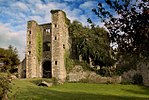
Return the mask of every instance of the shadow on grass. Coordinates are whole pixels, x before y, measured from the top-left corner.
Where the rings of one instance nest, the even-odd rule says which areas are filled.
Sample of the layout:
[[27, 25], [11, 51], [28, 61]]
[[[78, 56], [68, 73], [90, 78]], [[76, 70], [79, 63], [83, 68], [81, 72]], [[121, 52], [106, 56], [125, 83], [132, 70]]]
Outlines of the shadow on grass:
[[39, 87], [37, 88], [28, 86], [27, 89], [29, 90], [25, 92], [25, 91], [20, 92], [20, 94], [18, 95], [16, 100], [148, 100], [149, 98], [134, 97], [120, 96], [109, 95], [95, 94], [91, 94], [83, 92], [65, 92], [52, 90], [49, 88], [43, 87]]
[[[149, 87], [141, 86], [140, 86], [142, 91], [135, 90], [127, 89], [123, 89], [123, 91], [126, 91], [132, 94], [132, 93], [137, 95], [137, 94], [141, 95], [139, 94], [144, 95], [149, 95]], [[147, 99], [149, 100], [149, 98]]]
[[37, 79], [39, 78], [35, 79], [37, 78], [30, 80], [28, 81], [36, 85], [40, 84], [42, 81], [47, 81], [45, 82], [51, 83], [52, 81], [52, 79], [42, 78]]

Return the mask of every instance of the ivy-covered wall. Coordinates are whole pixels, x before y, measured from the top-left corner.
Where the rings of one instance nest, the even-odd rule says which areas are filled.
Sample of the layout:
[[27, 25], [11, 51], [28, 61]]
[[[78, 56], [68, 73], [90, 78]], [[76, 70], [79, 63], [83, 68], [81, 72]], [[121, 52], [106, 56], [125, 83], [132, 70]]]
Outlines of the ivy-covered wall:
[[42, 48], [43, 50], [42, 46], [43, 48], [42, 43], [43, 43], [42, 34], [40, 27], [37, 27], [36, 34], [36, 54], [38, 62], [39, 64], [41, 62], [42, 56]]
[[66, 68], [66, 72], [69, 73], [70, 70], [74, 67], [74, 63], [73, 59], [70, 58], [70, 54], [69, 50], [65, 50], [64, 59], [64, 63]]

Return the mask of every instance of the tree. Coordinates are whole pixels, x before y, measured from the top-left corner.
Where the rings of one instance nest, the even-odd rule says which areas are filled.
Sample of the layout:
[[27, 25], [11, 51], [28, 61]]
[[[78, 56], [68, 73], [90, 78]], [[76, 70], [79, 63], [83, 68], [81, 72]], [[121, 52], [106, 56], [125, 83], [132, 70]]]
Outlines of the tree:
[[89, 64], [90, 60], [88, 59], [91, 59], [94, 65], [98, 65], [102, 67], [103, 66], [112, 66], [114, 62], [110, 55], [110, 45], [108, 35], [105, 29], [97, 26], [96, 27], [92, 25], [91, 27], [82, 26], [81, 22], [75, 21], [74, 22], [70, 24], [69, 30], [71, 41], [72, 47], [72, 53], [71, 53], [73, 58], [75, 59], [79, 59], [80, 54], [81, 55], [84, 61], [88, 62]]
[[10, 45], [8, 48], [9, 49], [6, 49], [0, 48], [0, 52], [1, 50], [0, 55], [0, 61], [4, 63], [4, 65], [2, 69], [2, 71], [8, 71], [12, 73], [17, 72], [17, 66], [20, 62], [18, 55], [18, 53], [17, 49]]
[[118, 54], [116, 55], [119, 55], [117, 59], [119, 59], [119, 57], [123, 58], [123, 63], [133, 62], [134, 65], [137, 61], [144, 60], [142, 61], [147, 60], [149, 59], [149, 15], [148, 0], [104, 0], [106, 5], [107, 6], [103, 6], [103, 5], [100, 1], [97, 8], [91, 10], [105, 23], [105, 27], [108, 29], [111, 43], [116, 44], [118, 45], [117, 50]]

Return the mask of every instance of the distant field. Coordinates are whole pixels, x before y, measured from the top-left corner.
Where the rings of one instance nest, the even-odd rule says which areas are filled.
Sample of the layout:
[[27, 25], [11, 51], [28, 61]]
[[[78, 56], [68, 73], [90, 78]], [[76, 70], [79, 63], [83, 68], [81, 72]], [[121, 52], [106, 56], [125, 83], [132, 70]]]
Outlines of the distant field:
[[27, 80], [23, 79], [21, 80], [17, 80], [13, 81], [13, 93], [16, 93], [17, 91], [16, 100], [149, 100], [149, 87], [140, 86], [134, 85], [129, 85], [111, 84], [97, 84], [79, 83], [64, 83], [66, 84], [50, 87], [40, 87], [36, 85], [35, 84], [36, 79], [31, 80]]

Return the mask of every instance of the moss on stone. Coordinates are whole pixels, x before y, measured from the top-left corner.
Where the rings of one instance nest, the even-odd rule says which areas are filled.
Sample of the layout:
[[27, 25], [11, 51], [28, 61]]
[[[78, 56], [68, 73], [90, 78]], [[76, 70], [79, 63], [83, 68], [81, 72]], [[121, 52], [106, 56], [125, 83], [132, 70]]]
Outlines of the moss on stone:
[[40, 27], [37, 27], [37, 28], [36, 32], [37, 30], [36, 35], [36, 54], [38, 62], [39, 64], [42, 58], [42, 48], [43, 50], [42, 45], [42, 41], [43, 43], [42, 37], [42, 33]]
[[74, 67], [74, 63], [73, 59], [70, 58], [70, 54], [68, 50], [66, 50], [64, 56], [64, 62], [66, 70], [66, 71], [68, 74], [70, 70]]

